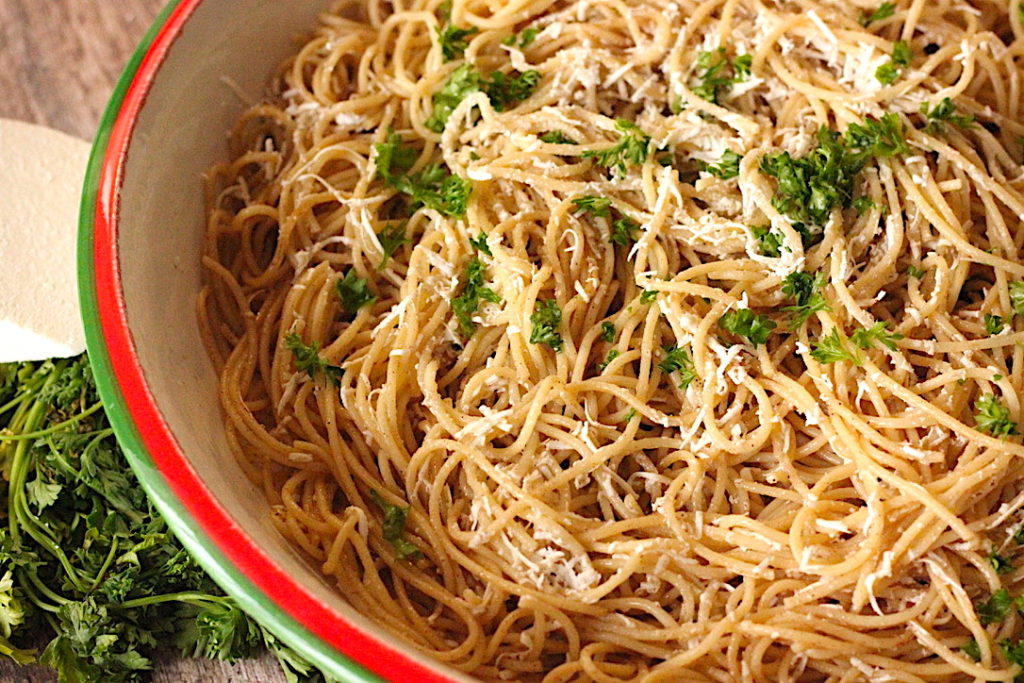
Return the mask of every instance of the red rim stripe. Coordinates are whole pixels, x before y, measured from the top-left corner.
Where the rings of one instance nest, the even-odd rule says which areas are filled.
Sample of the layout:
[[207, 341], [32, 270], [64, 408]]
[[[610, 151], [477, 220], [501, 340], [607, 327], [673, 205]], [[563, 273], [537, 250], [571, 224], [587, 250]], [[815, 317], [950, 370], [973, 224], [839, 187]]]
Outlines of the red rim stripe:
[[165, 57], [202, 0], [183, 0], [162, 28], [136, 71], [113, 126], [101, 169], [95, 217], [94, 263], [100, 325], [116, 380], [123, 395], [127, 411], [154, 464], [178, 500], [213, 543], [246, 578], [258, 587], [277, 607], [331, 646], [378, 674], [395, 681], [449, 682], [453, 681], [360, 630], [288, 575], [236, 524], [197, 475], [166, 424], [145, 381], [128, 326], [119, 267], [117, 239], [120, 188], [132, 132], [149, 91]]

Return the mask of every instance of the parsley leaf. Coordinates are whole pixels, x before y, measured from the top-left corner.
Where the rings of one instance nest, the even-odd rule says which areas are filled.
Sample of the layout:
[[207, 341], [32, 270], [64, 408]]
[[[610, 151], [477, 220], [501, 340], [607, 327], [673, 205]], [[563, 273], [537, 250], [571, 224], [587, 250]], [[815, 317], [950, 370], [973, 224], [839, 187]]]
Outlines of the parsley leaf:
[[962, 129], [969, 129], [973, 127], [975, 119], [973, 115], [958, 115], [956, 105], [951, 98], [945, 97], [937, 104], [930, 108], [926, 101], [921, 104], [920, 111], [929, 120], [924, 129], [928, 133], [939, 134], [944, 132], [946, 122]]
[[888, 18], [894, 15], [895, 11], [895, 4], [891, 2], [884, 2], [875, 10], [870, 14], [866, 14], [862, 11], [859, 22], [862, 26], [866, 27], [873, 22]]
[[601, 336], [602, 340], [608, 343], [614, 342], [616, 337], [617, 331], [615, 325], [608, 321], [604, 321], [601, 326], [602, 330]]
[[729, 179], [737, 177], [740, 171], [740, 163], [743, 156], [731, 150], [726, 150], [723, 154], [720, 163], [716, 164], [709, 164], [705, 162], [700, 162], [701, 170], [721, 179]]
[[726, 331], [747, 339], [755, 348], [759, 345], [766, 343], [772, 332], [778, 325], [767, 316], [762, 314], [756, 314], [750, 309], [729, 310], [719, 319], [719, 326]]
[[1015, 642], [1008, 639], [1004, 639], [998, 644], [1006, 659], [1009, 663], [1024, 667], [1024, 639], [1020, 639]]
[[1009, 283], [1009, 296], [1012, 307], [1017, 314], [1024, 315], [1024, 282], [1020, 281], [1017, 281]]
[[657, 296], [660, 292], [656, 290], [643, 290], [640, 295], [639, 300], [640, 304], [645, 305], [649, 304], [655, 300]]
[[478, 28], [463, 29], [447, 23], [443, 28], [438, 28], [438, 38], [444, 60], [446, 62], [461, 58], [468, 46], [468, 42], [466, 39], [478, 33]]
[[478, 257], [474, 256], [467, 262], [463, 279], [463, 289], [459, 296], [452, 300], [451, 305], [464, 336], [471, 337], [476, 329], [476, 324], [472, 318], [479, 308], [481, 299], [495, 303], [501, 303], [501, 297], [490, 288], [484, 287], [484, 264]]
[[980, 646], [976, 639], [972, 637], [960, 648], [963, 653], [971, 659], [976, 662], [980, 661], [981, 657]]
[[[731, 85], [749, 78], [752, 61], [752, 55], [742, 55], [730, 62], [727, 56], [725, 48], [720, 47], [712, 51], [703, 51], [698, 54], [696, 79], [700, 82], [692, 87], [692, 91], [699, 97], [713, 103], [718, 104], [722, 92]], [[732, 75], [727, 75], [727, 70], [731, 67]]]
[[568, 137], [563, 131], [552, 131], [544, 133], [539, 136], [539, 139], [543, 142], [551, 144], [566, 144], [573, 145], [578, 144], [576, 141]]
[[389, 133], [385, 142], [375, 144], [376, 155], [375, 160], [379, 176], [388, 184], [394, 186], [398, 178], [406, 172], [415, 163], [417, 156], [416, 150], [402, 145], [403, 141], [401, 137], [393, 128], [389, 128]]
[[904, 338], [903, 334], [891, 333], [887, 332], [888, 322], [881, 321], [868, 328], [855, 329], [850, 338], [853, 343], [860, 348], [866, 350], [872, 347], [875, 343], [879, 343], [893, 351], [897, 349], [896, 341]]
[[574, 207], [574, 214], [579, 215], [585, 213], [589, 213], [595, 216], [602, 217], [607, 217], [610, 215], [611, 199], [592, 195], [585, 195], [572, 200]]
[[311, 379], [316, 379], [322, 372], [332, 383], [337, 384], [344, 372], [342, 368], [328, 363], [320, 357], [320, 343], [315, 341], [308, 346], [303, 343], [297, 333], [291, 332], [284, 337], [284, 347], [292, 353], [296, 369], [301, 372], [305, 372]]
[[629, 166], [643, 164], [649, 156], [651, 138], [645, 134], [633, 123], [623, 119], [618, 119], [615, 125], [618, 130], [625, 133], [619, 142], [612, 146], [602, 150], [584, 151], [582, 158], [594, 158], [597, 165], [615, 169], [621, 178], [627, 175]]
[[759, 250], [761, 254], [768, 257], [777, 258], [781, 255], [781, 249], [784, 242], [784, 236], [777, 232], [771, 230], [770, 226], [765, 225], [763, 226], [751, 226], [750, 229], [752, 234], [757, 241]]
[[527, 47], [534, 42], [540, 31], [537, 27], [527, 27], [517, 34], [511, 35], [502, 40], [502, 44], [522, 49]]
[[406, 221], [401, 223], [385, 227], [382, 231], [377, 233], [377, 237], [382, 249], [382, 258], [378, 266], [378, 270], [382, 270], [399, 247], [408, 241], [405, 235]]
[[473, 248], [489, 256], [494, 256], [487, 242], [487, 234], [482, 231], [476, 238], [470, 237], [469, 240]]
[[975, 414], [976, 428], [980, 431], [987, 432], [993, 436], [1004, 437], [1018, 434], [1018, 424], [1010, 419], [1010, 410], [992, 394], [987, 394], [978, 398], [975, 403], [976, 416]]
[[831, 311], [830, 306], [821, 291], [827, 281], [826, 275], [822, 273], [815, 276], [801, 272], [795, 272], [787, 275], [782, 284], [782, 292], [795, 300], [795, 305], [784, 307], [784, 311], [791, 313], [790, 328], [795, 330], [801, 326], [815, 313], [821, 311]]
[[408, 171], [415, 161], [416, 154], [413, 150], [401, 146], [401, 137], [392, 131], [389, 135], [387, 142], [375, 145], [378, 174], [389, 185], [413, 198], [413, 209], [424, 206], [453, 217], [460, 217], [465, 214], [472, 188], [470, 181], [451, 174], [442, 164], [434, 164], [424, 167], [421, 171], [410, 175]]
[[913, 54], [908, 43], [905, 41], [899, 40], [894, 43], [892, 58], [887, 62], [878, 67], [875, 74], [877, 80], [885, 85], [890, 85], [896, 81], [902, 73], [903, 69], [909, 66], [912, 60]]
[[422, 554], [418, 547], [406, 539], [404, 535], [409, 508], [390, 504], [385, 501], [377, 491], [371, 491], [371, 497], [373, 501], [384, 513], [384, 519], [382, 525], [382, 535], [394, 548], [398, 557], [402, 560], [419, 558]]
[[1003, 317], [986, 313], [984, 316], [984, 323], [987, 334], [992, 335], [1000, 334], [1004, 328], [1004, 322]]
[[640, 229], [640, 224], [628, 217], [620, 217], [613, 221], [611, 228], [611, 234], [610, 241], [615, 244], [622, 246], [628, 246], [636, 241], [635, 233]]
[[926, 271], [912, 264], [907, 267], [906, 271], [909, 277], [911, 277], [919, 279], [924, 277]]
[[976, 605], [977, 614], [982, 625], [986, 625], [1001, 621], [1006, 617], [1015, 602], [1014, 598], [1010, 595], [1007, 589], [1002, 588], [992, 595], [988, 601]]
[[438, 133], [442, 132], [452, 113], [466, 96], [481, 89], [481, 77], [472, 64], [463, 64], [452, 72], [441, 89], [433, 95], [433, 110], [431, 115], [425, 123], [426, 127]]
[[1015, 569], [1010, 559], [996, 553], [991, 553], [988, 558], [990, 564], [996, 572], [997, 574], [1002, 575], [1010, 573]]
[[658, 363], [658, 368], [663, 372], [667, 374], [678, 372], [680, 381], [679, 387], [686, 390], [697, 376], [693, 361], [688, 351], [675, 345], [662, 347], [665, 354], [663, 359]]
[[501, 72], [493, 72], [489, 81], [483, 81], [482, 88], [489, 98], [493, 107], [500, 112], [508, 109], [529, 98], [535, 91], [540, 82], [541, 74], [535, 70], [530, 70], [511, 76], [507, 75]]
[[853, 123], [848, 126], [845, 138], [848, 149], [856, 150], [852, 155], [862, 164], [870, 157], [884, 158], [900, 154], [904, 154], [910, 151], [905, 141], [905, 129], [897, 114], [887, 113], [880, 118], [868, 117], [860, 123]]
[[852, 352], [847, 349], [840, 336], [838, 327], [834, 327], [829, 335], [822, 338], [816, 343], [810, 353], [811, 356], [820, 363], [832, 363], [844, 360], [848, 360], [856, 365], [860, 365], [861, 361], [855, 352]]
[[611, 349], [608, 353], [605, 360], [598, 366], [601, 371], [607, 368], [607, 367], [613, 360], [621, 355], [620, 351], [616, 349]]
[[562, 352], [564, 343], [562, 336], [556, 331], [562, 322], [562, 313], [554, 299], [538, 301], [535, 310], [530, 317], [532, 327], [531, 331], [530, 342], [534, 344], [545, 344], [557, 352]]
[[863, 195], [858, 197], [852, 202], [852, 206], [856, 211], [859, 216], [864, 214], [879, 205], [866, 195]]
[[376, 300], [376, 296], [370, 291], [367, 278], [359, 278], [354, 268], [349, 268], [345, 275], [337, 280], [335, 284], [335, 289], [343, 309], [347, 312], [353, 314], [366, 305], [370, 305]]

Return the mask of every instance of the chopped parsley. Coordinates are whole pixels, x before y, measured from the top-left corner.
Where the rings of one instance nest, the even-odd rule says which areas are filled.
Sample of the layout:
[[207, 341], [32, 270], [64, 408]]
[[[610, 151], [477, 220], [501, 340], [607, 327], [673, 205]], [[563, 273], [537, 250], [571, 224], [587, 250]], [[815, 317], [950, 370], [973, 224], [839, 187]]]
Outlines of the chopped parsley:
[[895, 4], [891, 2], [884, 2], [875, 10], [871, 13], [867, 14], [862, 11], [859, 19], [860, 24], [865, 27], [876, 21], [882, 20], [893, 16], [895, 12]]
[[766, 343], [772, 332], [778, 325], [765, 314], [755, 314], [751, 309], [738, 309], [725, 312], [719, 320], [719, 326], [726, 331], [748, 340], [755, 348], [759, 345]]
[[912, 264], [907, 267], [906, 271], [909, 277], [915, 278], [919, 279], [924, 277], [926, 271]]
[[994, 315], [987, 313], [984, 316], [984, 323], [987, 334], [992, 335], [998, 335], [1004, 328], [1004, 320], [1002, 316]]
[[692, 87], [692, 91], [699, 97], [715, 104], [719, 104], [719, 99], [724, 90], [733, 84], [749, 78], [752, 61], [752, 55], [742, 55], [730, 62], [727, 56], [725, 48], [720, 47], [712, 51], [703, 51], [698, 54], [696, 79], [698, 83]]
[[838, 327], [834, 327], [830, 334], [820, 339], [814, 346], [810, 353], [813, 358], [819, 362], [827, 364], [846, 360], [858, 365], [862, 364], [856, 353], [847, 349], [840, 336]]
[[622, 421], [627, 423], [637, 416], [638, 412], [632, 407], [626, 414]]
[[360, 308], [371, 304], [376, 300], [376, 296], [370, 291], [367, 278], [359, 278], [354, 268], [349, 268], [345, 275], [337, 280], [335, 284], [335, 289], [343, 309], [347, 312], [352, 314], [357, 313]]
[[385, 227], [382, 231], [377, 233], [377, 237], [382, 249], [382, 258], [378, 266], [378, 270], [382, 270], [399, 247], [408, 241], [405, 235], [406, 221], [398, 224]]
[[384, 513], [384, 519], [382, 523], [382, 535], [393, 547], [400, 560], [414, 559], [423, 555], [418, 547], [406, 539], [404, 535], [409, 508], [390, 504], [385, 501], [377, 491], [371, 491], [371, 497], [373, 501]]
[[784, 236], [780, 233], [771, 230], [770, 226], [765, 225], [763, 226], [750, 226], [751, 232], [758, 244], [758, 248], [761, 254], [768, 257], [777, 258], [781, 255], [781, 249], [784, 242]]
[[540, 81], [540, 72], [533, 70], [511, 75], [493, 71], [489, 79], [483, 78], [472, 64], [463, 64], [453, 71], [443, 86], [433, 97], [433, 112], [425, 123], [427, 127], [436, 132], [442, 132], [451, 115], [465, 97], [474, 92], [483, 91], [488, 97], [493, 107], [498, 111], [504, 111], [532, 95]]
[[311, 379], [315, 379], [322, 374], [330, 381], [336, 385], [344, 374], [343, 368], [328, 363], [320, 355], [321, 344], [315, 341], [308, 345], [304, 344], [297, 333], [291, 332], [284, 337], [284, 345], [292, 354], [296, 368], [299, 372], [305, 372]]
[[574, 214], [578, 215], [588, 213], [600, 217], [607, 217], [610, 215], [611, 199], [592, 195], [585, 195], [572, 200], [574, 207]]
[[858, 197], [852, 202], [852, 206], [856, 211], [858, 215], [862, 215], [875, 208], [879, 205], [866, 195], [863, 195]]
[[640, 229], [640, 224], [628, 217], [620, 217], [613, 221], [611, 228], [611, 233], [610, 242], [622, 246], [628, 246], [636, 241], [635, 233]]
[[883, 158], [906, 153], [910, 151], [905, 141], [905, 129], [897, 114], [887, 113], [880, 118], [868, 117], [860, 123], [853, 123], [848, 126], [845, 138], [847, 149], [856, 150], [852, 155], [862, 164], [872, 157]]
[[877, 343], [881, 344], [890, 350], [896, 351], [897, 345], [895, 342], [904, 338], [902, 334], [888, 332], [888, 322], [882, 321], [876, 323], [869, 328], [863, 328], [855, 330], [852, 334], [850, 338], [853, 343], [861, 349], [866, 350], [872, 347]]
[[624, 133], [619, 142], [612, 146], [601, 150], [586, 151], [582, 153], [582, 158], [594, 158], [596, 164], [608, 168], [614, 168], [620, 177], [627, 175], [629, 166], [643, 164], [648, 157], [650, 150], [650, 137], [643, 133], [639, 127], [626, 119], [618, 119], [615, 125], [616, 129]]
[[573, 145], [578, 144], [576, 141], [568, 137], [563, 131], [552, 131], [541, 134], [539, 137], [540, 141], [550, 144], [566, 144]]
[[976, 413], [975, 417], [976, 427], [979, 431], [986, 432], [993, 436], [1004, 437], [1018, 434], [1018, 424], [1010, 419], [1010, 411], [1001, 401], [991, 394], [986, 394], [977, 399], [975, 406]]
[[1018, 314], [1024, 315], [1024, 281], [1016, 281], [1009, 284], [1009, 294], [1011, 305], [1015, 312]]
[[522, 49], [527, 47], [533, 43], [540, 31], [537, 27], [528, 27], [516, 34], [511, 35], [502, 40], [502, 44]]
[[822, 273], [815, 276], [801, 272], [794, 272], [786, 276], [781, 287], [784, 294], [795, 300], [795, 304], [782, 309], [791, 314], [790, 328], [795, 330], [800, 327], [816, 312], [832, 310], [821, 291], [827, 281], [826, 275]]
[[929, 133], [940, 134], [944, 132], [946, 123], [951, 124], [963, 129], [972, 128], [975, 120], [973, 115], [962, 115], [957, 113], [957, 107], [951, 98], [945, 97], [937, 104], [930, 108], [926, 101], [921, 104], [920, 111], [928, 120], [924, 130]]
[[462, 57], [468, 45], [467, 39], [479, 32], [477, 28], [463, 29], [447, 23], [443, 28], [438, 28], [438, 39], [445, 62], [458, 59]]
[[644, 305], [649, 304], [655, 300], [657, 296], [660, 292], [656, 290], [643, 290], [640, 295], [639, 299], [640, 303]]
[[413, 201], [413, 210], [425, 206], [452, 217], [460, 217], [465, 214], [472, 188], [470, 181], [450, 173], [445, 165], [439, 164], [428, 165], [416, 173], [409, 175], [408, 171], [415, 162], [416, 152], [410, 148], [402, 146], [402, 139], [396, 132], [390, 131], [386, 142], [375, 144], [378, 175], [389, 185], [403, 193], [410, 196]]
[[563, 337], [557, 331], [562, 321], [562, 313], [557, 303], [553, 298], [537, 302], [534, 312], [530, 315], [531, 327], [530, 342], [534, 344], [544, 344], [557, 352], [562, 352], [564, 344]]
[[470, 237], [469, 239], [470, 243], [474, 249], [489, 256], [494, 256], [487, 242], [487, 234], [482, 231], [476, 238]]
[[490, 288], [484, 287], [484, 264], [478, 257], [474, 256], [467, 263], [463, 279], [464, 283], [462, 291], [459, 296], [452, 300], [451, 305], [464, 336], [471, 337], [475, 331], [476, 324], [472, 317], [479, 309], [481, 299], [495, 303], [501, 303], [501, 297]]
[[976, 605], [977, 614], [982, 625], [987, 625], [1001, 621], [1006, 617], [1015, 604], [1015, 600], [1006, 588], [1002, 588], [992, 595], [988, 601]]
[[704, 162], [700, 162], [701, 170], [721, 179], [729, 179], [737, 177], [740, 171], [740, 163], [743, 156], [731, 150], [726, 150], [723, 154], [721, 160], [718, 164], [711, 164]]
[[990, 564], [998, 575], [1002, 575], [1010, 573], [1014, 570], [1013, 562], [1008, 558], [993, 552], [989, 555], [988, 560]]
[[663, 359], [658, 363], [658, 368], [663, 372], [667, 374], [678, 372], [680, 381], [679, 387], [686, 390], [697, 376], [693, 361], [688, 351], [675, 345], [662, 347], [665, 354]]
[[613, 360], [621, 355], [620, 351], [616, 349], [611, 349], [608, 353], [605, 360], [598, 366], [601, 371], [607, 368], [607, 367]]
[[885, 85], [890, 85], [896, 81], [900, 76], [905, 68], [909, 66], [912, 60], [913, 56], [912, 50], [906, 41], [900, 40], [894, 43], [892, 55], [891, 59], [877, 68], [875, 75], [877, 80]]
[[980, 661], [981, 657], [980, 646], [976, 639], [972, 637], [960, 648], [963, 653], [971, 659], [976, 662]]
[[999, 644], [1000, 649], [1009, 663], [1024, 667], [1024, 639], [1013, 641], [1009, 639], [1003, 639]]
[[616, 337], [617, 331], [615, 325], [608, 321], [604, 321], [601, 326], [602, 331], [601, 334], [601, 339], [608, 343], [614, 342]]

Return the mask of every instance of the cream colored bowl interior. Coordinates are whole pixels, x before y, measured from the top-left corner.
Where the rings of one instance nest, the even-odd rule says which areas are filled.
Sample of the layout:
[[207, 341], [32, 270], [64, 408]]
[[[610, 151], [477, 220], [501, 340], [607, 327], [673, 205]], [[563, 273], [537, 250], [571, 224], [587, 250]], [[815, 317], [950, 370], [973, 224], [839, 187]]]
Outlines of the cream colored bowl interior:
[[201, 281], [200, 253], [204, 219], [201, 176], [211, 164], [227, 159], [226, 134], [245, 106], [235, 89], [258, 100], [276, 66], [299, 46], [296, 40], [309, 33], [327, 0], [208, 0], [200, 5], [164, 59], [132, 134], [123, 179], [118, 230], [118, 246], [127, 319], [149, 390], [180, 446], [204, 483], [236, 522], [281, 567], [323, 601], [359, 627], [443, 672], [444, 668], [406, 646], [357, 613], [272, 527], [263, 493], [244, 477], [228, 451], [216, 389], [216, 377], [201, 342], [194, 308]]

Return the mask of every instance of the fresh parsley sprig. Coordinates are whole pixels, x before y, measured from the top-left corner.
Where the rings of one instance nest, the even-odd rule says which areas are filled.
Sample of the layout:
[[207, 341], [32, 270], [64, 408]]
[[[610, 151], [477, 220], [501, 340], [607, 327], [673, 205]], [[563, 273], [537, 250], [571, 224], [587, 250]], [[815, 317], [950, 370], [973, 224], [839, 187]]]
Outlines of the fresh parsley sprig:
[[391, 544], [400, 560], [406, 560], [415, 559], [423, 555], [417, 546], [404, 537], [409, 507], [400, 506], [387, 503], [375, 489], [371, 494], [372, 501], [384, 512], [384, 518], [381, 526], [383, 538]]
[[463, 277], [462, 292], [450, 302], [452, 309], [459, 323], [460, 328], [464, 336], [471, 337], [476, 329], [476, 323], [473, 319], [473, 315], [479, 310], [481, 300], [499, 304], [503, 299], [491, 289], [484, 286], [485, 279], [484, 275], [485, 265], [478, 257], [473, 256], [467, 263]]
[[782, 309], [790, 314], [790, 329], [798, 329], [814, 314], [820, 311], [830, 311], [831, 308], [824, 296], [822, 290], [827, 282], [827, 278], [824, 273], [820, 273], [816, 276], [801, 272], [796, 272], [788, 274], [782, 284], [782, 292], [795, 300], [795, 304]]
[[896, 342], [904, 338], [902, 334], [888, 332], [888, 322], [881, 321], [876, 323], [869, 328], [863, 328], [855, 330], [851, 335], [850, 339], [855, 345], [864, 350], [870, 349], [877, 343], [882, 345], [890, 350], [894, 351], [898, 348]]
[[548, 346], [556, 352], [562, 352], [564, 344], [563, 336], [557, 331], [562, 321], [562, 313], [555, 299], [551, 299], [537, 301], [534, 312], [530, 315], [531, 327], [530, 342], [534, 344], [543, 344]]
[[600, 150], [583, 151], [582, 158], [593, 158], [596, 164], [604, 167], [614, 169], [619, 177], [625, 177], [630, 166], [641, 165], [647, 160], [650, 152], [651, 138], [632, 122], [624, 119], [618, 119], [615, 124], [616, 129], [624, 134], [619, 141], [610, 147]]
[[860, 17], [859, 21], [862, 26], [866, 27], [875, 21], [879, 21], [893, 16], [895, 12], [895, 4], [891, 2], [884, 2], [879, 7], [869, 14], [862, 11]]
[[986, 394], [978, 398], [975, 403], [975, 423], [978, 430], [997, 437], [1006, 437], [1018, 434], [1018, 424], [1011, 419], [1009, 408], [995, 396], [991, 394]]
[[320, 352], [321, 347], [319, 342], [314, 341], [307, 345], [302, 342], [301, 338], [297, 333], [291, 332], [284, 337], [284, 347], [291, 352], [297, 370], [305, 373], [314, 380], [323, 374], [332, 384], [338, 384], [345, 371], [340, 367], [329, 363], [321, 357]]
[[704, 162], [699, 163], [701, 170], [721, 179], [729, 179], [737, 177], [740, 172], [740, 165], [743, 155], [731, 150], [726, 150], [723, 154], [721, 160], [718, 164], [711, 164]]
[[964, 130], [973, 128], [975, 119], [973, 115], [962, 115], [957, 113], [957, 106], [951, 98], [945, 97], [937, 104], [931, 107], [926, 101], [921, 104], [920, 111], [928, 121], [924, 129], [927, 133], [938, 134], [943, 134], [947, 123]]
[[424, 206], [451, 217], [461, 217], [465, 215], [472, 190], [470, 181], [450, 173], [445, 165], [439, 164], [428, 165], [417, 173], [409, 174], [409, 170], [415, 162], [416, 152], [403, 145], [400, 135], [391, 130], [386, 141], [375, 145], [377, 173], [387, 184], [412, 198], [412, 210]]
[[751, 309], [737, 309], [728, 311], [719, 319], [719, 326], [726, 331], [746, 339], [755, 347], [766, 343], [771, 334], [777, 328], [777, 323], [764, 314], [755, 314]]
[[906, 41], [900, 40], [894, 43], [891, 59], [877, 68], [875, 75], [877, 80], [885, 85], [891, 85], [901, 76], [905, 68], [909, 66], [913, 58], [913, 54], [909, 45]]
[[818, 362], [826, 364], [842, 361], [848, 361], [859, 366], [861, 362], [856, 352], [848, 349], [840, 336], [838, 327], [834, 327], [829, 335], [821, 338], [818, 342], [814, 344], [810, 354]]
[[750, 77], [752, 62], [752, 56], [748, 54], [740, 55], [734, 60], [730, 61], [724, 46], [711, 51], [703, 51], [698, 54], [696, 76], [697, 83], [690, 88], [699, 97], [713, 103], [718, 104], [722, 93], [733, 84], [746, 80]]
[[697, 373], [692, 358], [687, 350], [676, 345], [663, 347], [664, 356], [658, 364], [658, 369], [667, 374], [678, 373], [679, 387], [686, 390], [697, 377]]

